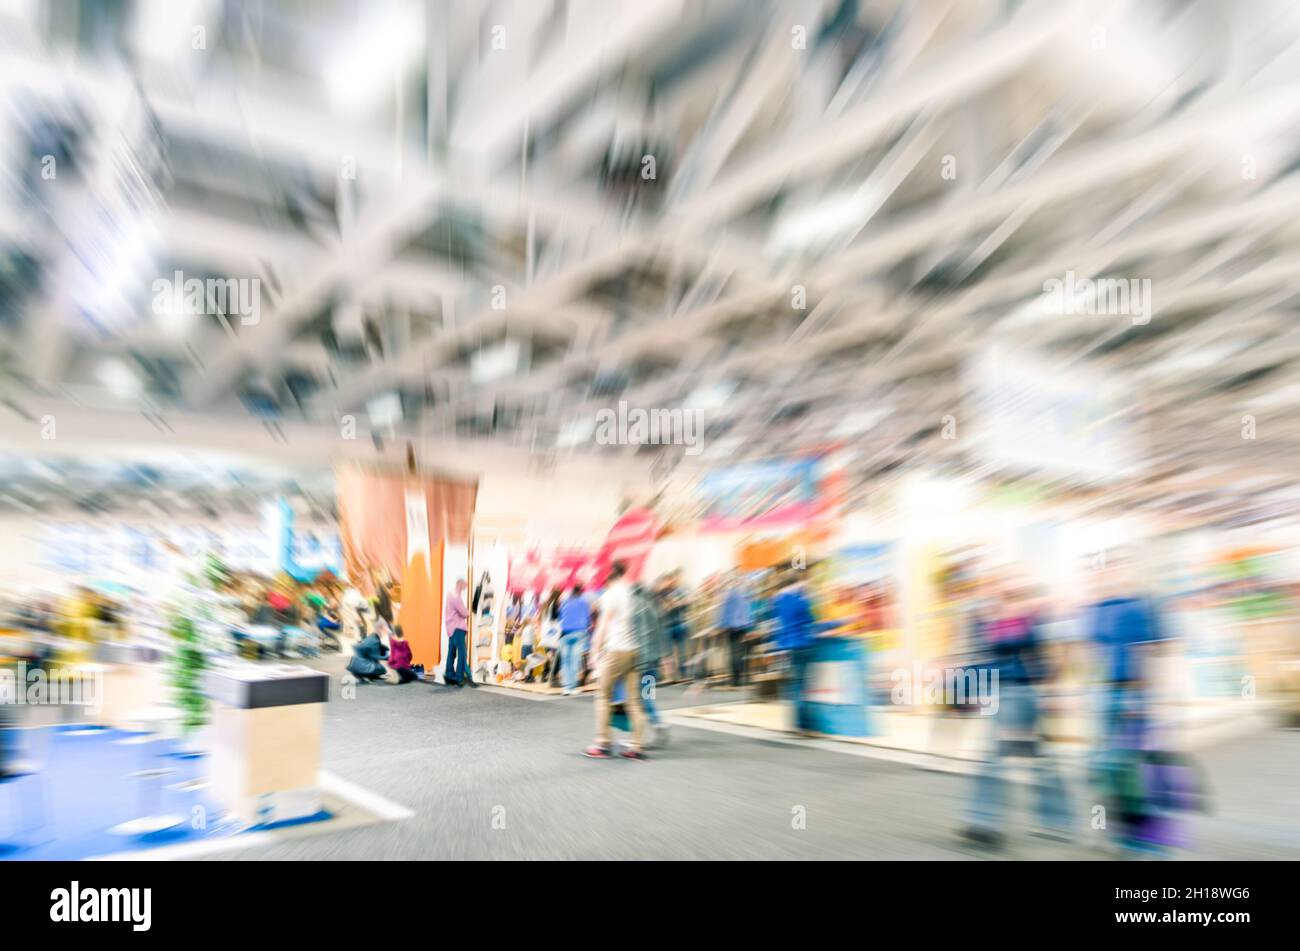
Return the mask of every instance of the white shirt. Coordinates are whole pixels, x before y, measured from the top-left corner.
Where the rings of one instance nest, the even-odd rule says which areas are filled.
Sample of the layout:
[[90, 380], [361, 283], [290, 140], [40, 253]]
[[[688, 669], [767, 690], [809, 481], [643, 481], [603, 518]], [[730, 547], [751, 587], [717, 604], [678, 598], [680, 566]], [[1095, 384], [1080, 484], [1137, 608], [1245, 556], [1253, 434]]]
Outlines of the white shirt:
[[630, 584], [621, 579], [610, 584], [599, 599], [600, 621], [603, 632], [602, 649], [609, 652], [632, 651], [636, 649], [636, 642], [632, 626], [633, 618], [632, 591]]

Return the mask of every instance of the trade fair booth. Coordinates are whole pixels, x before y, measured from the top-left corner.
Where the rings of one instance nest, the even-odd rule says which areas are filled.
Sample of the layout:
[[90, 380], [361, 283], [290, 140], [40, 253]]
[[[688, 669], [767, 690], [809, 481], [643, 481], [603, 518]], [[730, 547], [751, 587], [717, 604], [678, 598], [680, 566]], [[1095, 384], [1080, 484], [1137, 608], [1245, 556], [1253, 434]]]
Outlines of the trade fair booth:
[[[491, 567], [484, 568], [495, 580], [496, 608], [486, 622], [492, 624], [490, 631], [481, 629], [476, 643], [485, 651], [475, 679], [506, 686], [550, 691], [558, 649], [557, 634], [547, 612], [552, 601], [566, 596], [578, 584], [593, 595], [599, 591], [614, 561], [623, 561], [634, 580], [646, 580], [646, 565], [656, 542], [658, 522], [652, 511], [632, 508], [614, 520], [599, 547], [546, 546], [535, 539], [505, 544], [499, 531], [492, 534], [495, 540], [486, 550]], [[476, 543], [476, 554], [485, 547]], [[475, 537], [489, 535], [486, 530]]]
[[[509, 683], [503, 614], [512, 561], [546, 543], [581, 541], [605, 571], [613, 556], [644, 559], [646, 548], [614, 531], [623, 497], [638, 492], [631, 467], [599, 491], [569, 487], [555, 474], [515, 472], [507, 463], [492, 468], [485, 482], [488, 509], [478, 513], [479, 479], [458, 473], [430, 475], [405, 467], [340, 459], [328, 486], [312, 477], [312, 494], [279, 495], [279, 487], [306, 483], [276, 475], [260, 480], [214, 459], [187, 461], [183, 474], [212, 483], [267, 487], [234, 514], [214, 515], [166, 490], [171, 470], [150, 476], [168, 511], [86, 520], [74, 512], [6, 518], [5, 604], [19, 606], [0, 616], [0, 659], [23, 676], [0, 683], [5, 696], [28, 698], [27, 678], [55, 668], [77, 678], [75, 705], [63, 704], [52, 727], [53, 760], [63, 763], [69, 743], [78, 746], [77, 760], [95, 763], [96, 783], [105, 791], [92, 808], [59, 796], [85, 816], [55, 816], [62, 833], [38, 854], [73, 858], [140, 848], [156, 848], [284, 825], [333, 822], [336, 799], [319, 780], [322, 718], [331, 693], [355, 691], [356, 681], [324, 672], [347, 658], [351, 646], [340, 629], [337, 655], [311, 626], [319, 603], [364, 605], [366, 628], [373, 628], [375, 584], [389, 581], [395, 615], [430, 683], [440, 682], [448, 649], [443, 610], [457, 578], [468, 580], [470, 670], [477, 683]], [[225, 818], [219, 830], [189, 827], [190, 809]], [[338, 522], [324, 515], [317, 503], [333, 498]], [[123, 462], [124, 478], [136, 479], [139, 462]], [[45, 778], [63, 785], [63, 774], [52, 767]], [[651, 538], [652, 524], [643, 524], [638, 538]]]
[[[13, 533], [26, 565], [9, 580], [71, 587], [70, 579], [91, 584], [90, 601], [60, 610], [70, 620], [53, 632], [18, 626], [0, 634], [0, 652], [17, 659], [44, 650], [102, 680], [102, 704], [74, 725], [169, 747], [182, 767], [162, 778], [113, 782], [119, 819], [103, 828], [175, 830], [182, 816], [163, 782], [193, 784], [193, 802], [239, 820], [246, 829], [329, 820], [330, 804], [316, 780], [328, 676], [309, 667], [318, 660], [290, 624], [244, 625], [238, 643], [230, 643], [241, 592], [230, 576], [251, 572], [311, 592], [319, 581], [368, 602], [390, 581], [396, 617], [429, 684], [441, 684], [449, 651], [444, 609], [458, 579], [466, 580], [467, 668], [477, 684], [553, 694], [558, 637], [541, 616], [551, 598], [578, 584], [597, 592], [614, 560], [626, 561], [638, 581], [654, 582], [675, 571], [688, 593], [694, 674], [713, 689], [725, 689], [727, 659], [717, 626], [726, 577], [740, 576], [754, 600], [756, 644], [749, 654], [749, 698], [675, 711], [676, 715], [786, 733], [794, 730], [796, 703], [806, 731], [845, 741], [970, 757], [979, 743], [970, 721], [947, 736], [948, 709], [915, 696], [901, 704], [893, 693], [898, 674], [962, 663], [971, 647], [962, 614], [990, 566], [1020, 565], [1063, 618], [1049, 633], [1068, 665], [1064, 691], [1053, 713], [1055, 735], [1080, 742], [1089, 738], [1086, 654], [1074, 646], [1082, 634], [1064, 607], [1088, 603], [1097, 554], [1121, 548], [1155, 551], [1166, 572], [1150, 579], [1153, 592], [1170, 599], [1169, 623], [1192, 632], [1161, 665], [1161, 695], [1190, 720], [1215, 720], [1240, 710], [1243, 689], [1274, 695], [1288, 683], [1281, 664], [1291, 630], [1271, 595], [1295, 567], [1278, 561], [1297, 549], [1296, 538], [1198, 528], [1096, 507], [1094, 500], [1053, 483], [990, 472], [956, 478], [934, 470], [905, 473], [849, 506], [840, 483], [841, 452], [830, 446], [823, 452], [692, 474], [683, 496], [658, 496], [654, 510], [629, 501], [656, 495], [629, 475], [595, 491], [562, 475], [490, 469], [481, 477], [343, 460], [334, 468], [337, 524], [295, 499], [273, 495], [245, 518], [146, 520], [86, 527], [73, 518], [33, 521]], [[770, 649], [775, 578], [786, 568], [804, 572], [819, 630], [803, 695], [792, 698], [784, 652]], [[117, 593], [130, 610], [112, 622], [99, 620], [90, 602]], [[140, 764], [105, 751], [105, 776], [133, 776]], [[188, 670], [182, 660], [202, 644], [206, 665]], [[182, 601], [193, 628], [177, 633], [176, 605]], [[88, 828], [82, 841], [104, 851], [103, 831]], [[665, 683], [677, 678], [676, 658], [662, 670]], [[202, 709], [186, 727], [187, 703]]]
[[379, 571], [400, 584], [402, 625], [411, 647], [414, 662], [434, 671], [446, 654], [445, 636], [443, 632], [444, 577], [465, 578], [469, 561], [457, 547], [468, 544], [478, 488], [477, 480], [425, 476], [408, 467], [404, 470], [348, 463], [336, 467], [339, 520], [346, 572], [365, 597], [374, 596], [375, 577]]

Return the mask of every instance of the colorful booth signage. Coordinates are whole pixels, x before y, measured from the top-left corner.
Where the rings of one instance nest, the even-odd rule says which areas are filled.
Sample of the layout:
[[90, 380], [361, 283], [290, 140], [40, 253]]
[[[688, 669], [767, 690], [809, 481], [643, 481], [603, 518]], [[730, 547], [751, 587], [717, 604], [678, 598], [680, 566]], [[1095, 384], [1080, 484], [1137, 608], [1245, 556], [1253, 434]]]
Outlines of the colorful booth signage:
[[726, 531], [794, 525], [808, 522], [820, 515], [825, 507], [825, 500], [820, 491], [820, 458], [809, 457], [792, 460], [777, 460], [729, 467], [712, 472], [703, 477], [698, 492], [704, 505], [700, 520], [703, 531]]
[[567, 591], [577, 583], [588, 589], [597, 589], [602, 586], [614, 562], [621, 561], [627, 566], [630, 578], [640, 580], [658, 533], [658, 519], [651, 510], [635, 509], [627, 512], [616, 521], [599, 550], [579, 549], [559, 549], [545, 553], [536, 549], [510, 556], [507, 585], [509, 593], [546, 593], [552, 590]]

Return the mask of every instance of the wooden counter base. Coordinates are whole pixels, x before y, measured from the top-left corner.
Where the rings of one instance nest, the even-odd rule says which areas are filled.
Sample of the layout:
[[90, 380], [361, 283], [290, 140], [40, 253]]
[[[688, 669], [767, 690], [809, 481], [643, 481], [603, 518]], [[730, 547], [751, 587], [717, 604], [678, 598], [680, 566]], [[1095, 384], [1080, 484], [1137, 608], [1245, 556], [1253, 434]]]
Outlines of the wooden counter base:
[[302, 817], [285, 813], [285, 803], [272, 803], [272, 794], [293, 796], [297, 800], [290, 812], [310, 811], [310, 803], [304, 805], [302, 800], [310, 798], [317, 783], [322, 722], [322, 703], [306, 703], [255, 708], [237, 708], [215, 701], [210, 731], [209, 782], [215, 799], [243, 821], [254, 823]]

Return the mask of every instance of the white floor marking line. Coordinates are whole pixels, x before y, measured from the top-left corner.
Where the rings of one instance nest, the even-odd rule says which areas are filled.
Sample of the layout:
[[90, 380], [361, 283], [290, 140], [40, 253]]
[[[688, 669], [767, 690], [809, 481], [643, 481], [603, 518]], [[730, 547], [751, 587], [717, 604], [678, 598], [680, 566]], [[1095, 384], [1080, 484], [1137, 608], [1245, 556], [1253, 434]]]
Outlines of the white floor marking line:
[[399, 821], [413, 817], [415, 812], [382, 796], [326, 771], [321, 771], [318, 776], [318, 785], [322, 791], [331, 793], [387, 821]]
[[478, 688], [483, 689], [495, 695], [505, 695], [520, 699], [525, 699], [535, 701], [549, 701], [563, 698], [561, 694], [548, 694], [522, 689], [490, 684], [480, 684]]
[[[307, 835], [336, 831], [327, 819], [314, 828], [311, 823], [238, 834], [232, 836], [89, 857], [86, 861], [163, 861], [191, 859], [226, 852], [285, 842]], [[321, 791], [332, 795], [376, 817], [381, 821], [399, 821], [413, 817], [416, 812], [382, 796], [326, 771], [320, 771], [317, 783]], [[337, 831], [358, 827], [365, 823], [356, 825], [341, 825]]]
[[130, 851], [88, 857], [85, 861], [168, 861], [192, 859], [220, 853], [286, 841], [284, 836], [277, 834], [277, 830], [264, 830], [259, 832], [245, 833], [223, 838]]

